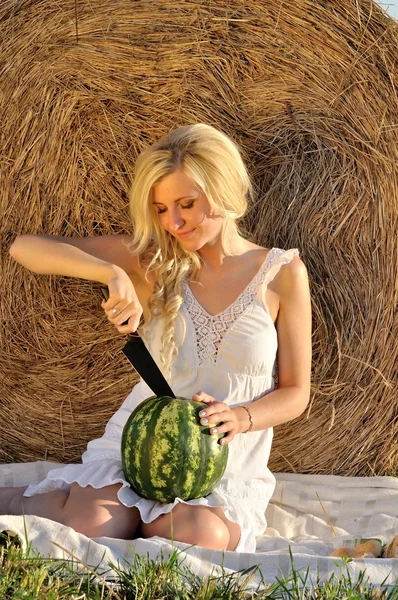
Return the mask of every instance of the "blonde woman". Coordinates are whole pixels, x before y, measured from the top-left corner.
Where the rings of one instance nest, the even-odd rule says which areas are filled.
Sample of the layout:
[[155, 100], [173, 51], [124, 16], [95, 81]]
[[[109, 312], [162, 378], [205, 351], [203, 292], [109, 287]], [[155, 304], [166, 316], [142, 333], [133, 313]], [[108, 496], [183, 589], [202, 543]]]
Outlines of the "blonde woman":
[[[165, 504], [140, 498], [129, 486], [122, 473], [120, 450], [122, 429], [131, 411], [153, 392], [141, 380], [108, 423], [102, 438], [89, 442], [81, 464], [71, 464], [51, 471], [41, 484], [0, 490], [0, 513], [5, 514], [32, 514], [56, 520], [90, 537], [104, 536], [126, 538], [160, 536], [170, 539], [172, 514], [173, 540], [210, 548], [254, 552], [257, 537], [266, 529], [265, 510], [274, 489], [275, 479], [267, 467], [274, 426], [298, 417], [308, 404], [310, 390], [311, 338], [310, 296], [306, 269], [296, 250], [265, 249], [242, 237], [236, 222], [245, 212], [251, 184], [237, 147], [226, 135], [209, 126], [198, 124], [176, 129], [141, 154], [136, 163], [131, 195], [132, 236], [109, 236], [90, 238], [65, 238], [39, 235], [18, 237], [9, 250], [14, 259], [35, 273], [55, 274], [97, 281], [109, 286], [109, 299], [101, 304], [110, 322], [123, 334], [135, 332], [143, 315], [142, 332], [153, 355], [177, 395], [203, 401], [207, 406], [201, 414], [202, 423], [219, 422], [218, 433], [224, 433], [223, 443], [229, 444], [229, 458], [224, 476], [211, 495], [193, 501]], [[278, 370], [278, 389], [274, 384], [275, 366]]]

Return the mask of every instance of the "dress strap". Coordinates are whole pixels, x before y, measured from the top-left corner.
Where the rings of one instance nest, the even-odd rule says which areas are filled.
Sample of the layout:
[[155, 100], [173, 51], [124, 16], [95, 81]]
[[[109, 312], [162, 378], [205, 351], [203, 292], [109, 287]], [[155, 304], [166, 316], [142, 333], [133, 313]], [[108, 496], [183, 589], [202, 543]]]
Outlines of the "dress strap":
[[291, 249], [285, 250], [273, 247], [270, 251], [267, 257], [266, 262], [266, 267], [263, 279], [261, 283], [262, 287], [266, 287], [275, 277], [283, 265], [287, 264], [292, 261], [294, 257], [299, 256], [299, 251], [296, 249]]

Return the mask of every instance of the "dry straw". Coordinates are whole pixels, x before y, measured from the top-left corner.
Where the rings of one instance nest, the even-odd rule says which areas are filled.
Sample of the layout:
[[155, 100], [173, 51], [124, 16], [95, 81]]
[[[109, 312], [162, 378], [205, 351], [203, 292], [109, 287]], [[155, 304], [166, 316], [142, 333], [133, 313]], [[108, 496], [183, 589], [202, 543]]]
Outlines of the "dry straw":
[[89, 282], [33, 275], [11, 261], [6, 250], [17, 233], [41, 233], [76, 236], [130, 232], [126, 194], [136, 153], [174, 126], [201, 121], [213, 124], [234, 137], [242, 146], [256, 186], [256, 199], [246, 224], [256, 241], [267, 246], [298, 247], [309, 271], [313, 296], [314, 350], [312, 401], [302, 418], [277, 428], [271, 463], [273, 470], [360, 475], [397, 473], [397, 318], [398, 100], [398, 24], [370, 0], [298, 0], [294, 2], [238, 0], [166, 1], [90, 0], [2, 0], [0, 7], [0, 57], [2, 305], [0, 444], [3, 459], [77, 461], [88, 440], [102, 434], [106, 422], [130, 390], [136, 378], [120, 352], [124, 342], [103, 317], [98, 288]]

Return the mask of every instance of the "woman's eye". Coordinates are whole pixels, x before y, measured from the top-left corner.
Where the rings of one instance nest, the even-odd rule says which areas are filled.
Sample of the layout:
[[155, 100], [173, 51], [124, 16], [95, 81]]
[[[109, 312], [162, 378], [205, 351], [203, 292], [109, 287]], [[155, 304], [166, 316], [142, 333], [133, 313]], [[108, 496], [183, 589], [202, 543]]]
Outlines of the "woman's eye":
[[[185, 204], [181, 204], [180, 207], [180, 208], [185, 209], [189, 209], [193, 207], [194, 203], [194, 199]], [[167, 210], [167, 208], [162, 208], [158, 207], [156, 208], [158, 216], [159, 215], [165, 213]]]
[[192, 208], [194, 204], [194, 200], [193, 200], [188, 203], [184, 205], [182, 205], [183, 210], [184, 209], [187, 209]]

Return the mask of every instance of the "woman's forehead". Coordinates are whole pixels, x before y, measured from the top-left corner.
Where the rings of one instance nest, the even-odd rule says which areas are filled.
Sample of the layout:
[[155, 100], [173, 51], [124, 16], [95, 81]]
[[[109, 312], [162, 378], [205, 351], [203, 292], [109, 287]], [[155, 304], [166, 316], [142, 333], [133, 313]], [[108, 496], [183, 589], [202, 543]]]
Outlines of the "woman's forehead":
[[202, 191], [200, 187], [182, 170], [177, 170], [163, 178], [152, 187], [152, 202], [154, 203], [175, 202], [190, 197], [197, 197]]

